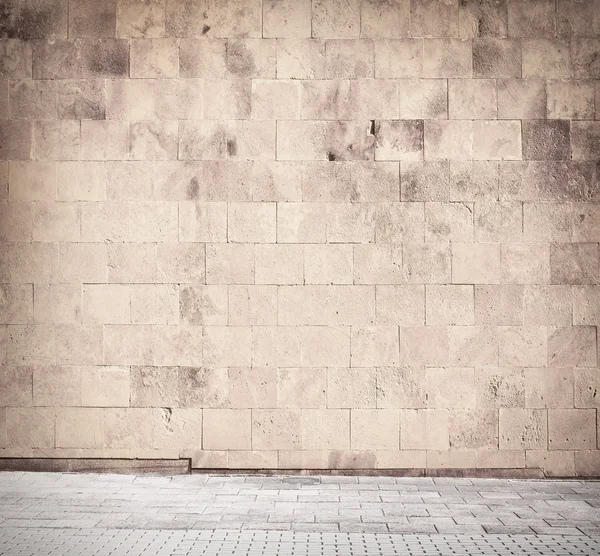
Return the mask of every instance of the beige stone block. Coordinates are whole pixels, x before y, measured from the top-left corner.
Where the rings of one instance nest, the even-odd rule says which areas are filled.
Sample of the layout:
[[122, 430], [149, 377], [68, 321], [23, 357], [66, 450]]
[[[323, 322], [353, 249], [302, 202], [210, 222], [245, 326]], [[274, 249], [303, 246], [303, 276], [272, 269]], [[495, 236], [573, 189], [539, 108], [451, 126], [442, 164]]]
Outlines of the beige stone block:
[[485, 408], [516, 407], [525, 407], [526, 391], [526, 376], [522, 368], [502, 367], [482, 367], [475, 370], [475, 389], [476, 403], [477, 407]]
[[150, 39], [147, 38], [143, 39], [132, 39], [130, 47], [130, 78], [177, 78], [179, 75], [179, 46], [177, 38], [160, 38]]
[[146, 449], [154, 445], [154, 433], [155, 423], [165, 415], [162, 410], [158, 409], [134, 408], [128, 408], [124, 409], [108, 409], [104, 410], [105, 438], [105, 446], [108, 448]]
[[143, 285], [130, 286], [131, 303], [131, 322], [134, 324], [177, 324], [179, 321], [179, 286], [168, 284], [147, 284]]
[[525, 467], [526, 455], [526, 450], [498, 450], [492, 447], [492, 449], [477, 450], [477, 467], [483, 469], [521, 469]]
[[82, 307], [83, 308], [81, 320], [85, 323], [114, 324], [127, 324], [131, 322], [131, 290], [129, 286], [118, 284], [87, 284], [83, 286]]
[[474, 291], [472, 286], [438, 285], [426, 285], [426, 325], [474, 325]]
[[81, 321], [82, 311], [82, 293], [81, 286], [77, 285], [63, 284], [36, 284], [34, 290], [34, 296], [35, 300], [34, 309], [34, 319], [36, 323], [75, 323]]
[[39, 121], [33, 123], [33, 141], [32, 158], [38, 160], [75, 160], [79, 159], [80, 147], [80, 122], [72, 121]]
[[276, 42], [270, 39], [244, 38], [229, 38], [227, 44], [227, 67], [228, 73], [238, 77], [263, 78], [276, 78]]
[[3, 406], [12, 407], [32, 406], [33, 402], [32, 396], [33, 380], [33, 374], [37, 368], [28, 367], [3, 367], [0, 376], [0, 402]]
[[425, 297], [425, 290], [424, 286], [418, 285], [402, 285], [396, 286], [376, 285], [376, 314], [377, 324], [414, 325], [424, 325]]
[[354, 282], [358, 284], [397, 284], [404, 281], [404, 273], [402, 263], [402, 247], [398, 245], [370, 245], [365, 244], [354, 246], [353, 266], [354, 270]]
[[596, 242], [600, 241], [600, 229], [598, 216], [600, 215], [600, 204], [591, 204], [587, 203], [574, 205], [575, 213], [573, 220], [573, 240], [576, 242]]
[[328, 123], [324, 121], [304, 121], [278, 120], [277, 125], [277, 160], [327, 160], [327, 140], [329, 128]]
[[539, 326], [501, 326], [498, 331], [499, 337], [499, 362], [500, 366], [512, 366], [535, 367], [545, 366], [547, 363], [547, 331], [545, 327]]
[[161, 419], [156, 419], [154, 429], [154, 439], [153, 448], [158, 449], [198, 449], [202, 444], [202, 433], [203, 409], [163, 409]]
[[521, 41], [513, 39], [509, 39], [485, 37], [473, 40], [473, 77], [478, 78], [521, 78]]
[[246, 470], [247, 469], [256, 469], [260, 470], [265, 469], [278, 469], [278, 451], [245, 451], [229, 451], [229, 460], [228, 464], [230, 469]]
[[207, 244], [206, 249], [206, 278], [207, 284], [253, 284], [255, 275], [254, 252], [254, 245], [250, 244]]
[[6, 331], [6, 363], [10, 365], [51, 365], [55, 363], [56, 351], [54, 328], [52, 325], [8, 325]]
[[498, 359], [498, 338], [497, 329], [492, 326], [451, 326], [448, 328], [449, 342], [449, 360], [451, 365], [461, 366], [470, 365], [497, 365]]
[[423, 367], [381, 367], [377, 369], [377, 408], [422, 408], [426, 407], [427, 395], [425, 380], [426, 376]]
[[38, 406], [81, 406], [83, 393], [82, 371], [80, 367], [35, 367], [33, 370], [33, 405]]
[[593, 477], [597, 474], [598, 463], [600, 459], [597, 451], [577, 451], [574, 453], [575, 463], [575, 474], [584, 477]]
[[523, 227], [522, 218], [522, 204], [517, 202], [481, 202], [475, 204], [475, 213], [474, 217], [475, 227], [475, 239], [479, 242], [517, 242], [521, 240]]
[[[249, 118], [251, 110], [251, 83], [250, 79], [239, 77], [228, 79], [204, 79], [204, 110], [203, 114], [204, 118], [216, 120]], [[271, 72], [275, 69], [273, 65]], [[263, 77], [270, 77], [268, 74]]]
[[203, 349], [204, 365], [211, 367], [245, 367], [251, 365], [252, 353], [252, 337], [250, 327], [205, 326], [203, 330]]
[[218, 120], [191, 120], [179, 123], [179, 160], [225, 160], [227, 157], [226, 142], [226, 123]]
[[[383, 451], [371, 452], [367, 452], [359, 450], [350, 451], [349, 449], [344, 451], [330, 451], [328, 455], [328, 468], [337, 470], [342, 469], [354, 470], [357, 469], [375, 469], [377, 465], [377, 459], [376, 454], [380, 453]], [[399, 453], [396, 449], [395, 453]]]
[[55, 119], [57, 115], [57, 86], [55, 81], [41, 80], [11, 80], [9, 83], [9, 111], [10, 119], [45, 120]]
[[379, 122], [375, 129], [376, 140], [375, 147], [375, 159], [378, 161], [395, 160], [422, 160], [423, 156], [423, 122], [420, 120], [384, 120]]
[[439, 38], [433, 38], [429, 39], [425, 39], [423, 45], [423, 77], [436, 78], [470, 78], [472, 75], [472, 49], [471, 42], [451, 38], [447, 39]]
[[585, 243], [563, 244], [552, 244], [550, 247], [550, 279], [552, 284], [595, 284], [600, 283], [600, 266], [598, 265], [599, 255], [598, 245]]
[[577, 408], [596, 408], [600, 407], [600, 400], [597, 394], [600, 387], [600, 375], [597, 368], [589, 369], [575, 369], [574, 374], [574, 406]]
[[56, 408], [56, 447], [63, 448], [103, 448], [105, 441], [104, 410], [95, 408]]
[[375, 239], [375, 230], [377, 226], [377, 210], [376, 206], [369, 204], [358, 204], [336, 203], [327, 206], [327, 240], [331, 243], [372, 243]]
[[117, 121], [112, 121], [84, 120], [81, 124], [81, 156], [82, 160], [124, 160], [128, 159], [130, 155], [129, 136], [129, 126], [127, 122]]
[[571, 77], [572, 73], [570, 54], [568, 42], [557, 39], [528, 39], [522, 41], [522, 78], [567, 79]]
[[595, 327], [579, 326], [570, 326], [566, 327], [548, 327], [548, 365], [552, 367], [570, 366], [583, 367], [593, 367], [597, 365], [596, 348], [597, 350], [596, 332]]
[[473, 158], [476, 160], [520, 160], [522, 157], [521, 124], [519, 121], [505, 121], [484, 120], [473, 122]]
[[476, 404], [475, 391], [475, 377], [473, 368], [465, 367], [458, 367], [436, 368], [426, 368], [426, 378], [428, 393], [428, 407], [436, 409], [453, 408], [453, 409], [464, 408], [474, 408]]
[[522, 243], [524, 244], [509, 243], [501, 245], [501, 256], [502, 264], [501, 279], [502, 283], [525, 284], [545, 284], [549, 282], [549, 244]]
[[14, 39], [4, 39], [0, 47], [1, 57], [2, 61], [0, 65], [0, 74], [3, 78], [12, 79], [24, 79], [32, 77], [32, 46], [30, 42]]
[[508, 3], [508, 28], [509, 36], [516, 37], [554, 37], [556, 30], [556, 12], [555, 3], [549, 0], [537, 0], [533, 2], [529, 2], [524, 0], [514, 0]]
[[315, 0], [312, 4], [312, 36], [318, 38], [358, 38], [360, 35], [360, 2], [357, 0], [351, 0], [347, 3], [340, 0]]
[[450, 448], [449, 443], [449, 415], [448, 410], [444, 409], [439, 410], [419, 409], [400, 410], [400, 445], [402, 450], [447, 450]]
[[401, 365], [444, 365], [448, 364], [449, 358], [449, 346], [448, 331], [447, 327], [434, 327], [430, 326], [424, 327], [420, 326], [408, 327], [401, 326], [400, 331], [400, 359]]
[[40, 241], [76, 242], [80, 240], [81, 219], [79, 206], [75, 203], [38, 202], [33, 205], [33, 241]]
[[299, 328], [295, 334], [299, 334], [301, 348], [300, 361], [299, 365], [309, 367], [328, 366], [326, 367], [350, 366], [350, 342], [351, 340], [349, 327], [336, 327], [311, 326]]
[[574, 383], [573, 370], [566, 368], [531, 368], [525, 370], [525, 399], [526, 407], [531, 408], [572, 408], [574, 403]]
[[104, 119], [106, 106], [105, 95], [104, 80], [98, 79], [68, 79], [58, 81], [58, 95], [57, 114], [59, 119], [74, 120], [99, 120]]
[[0, 284], [0, 322], [3, 324], [25, 324], [32, 323], [34, 319], [34, 303], [33, 286], [30, 284]]
[[103, 354], [103, 336], [102, 325], [57, 324], [55, 328], [56, 358], [56, 363], [64, 365], [97, 365], [102, 364]]
[[56, 281], [58, 261], [58, 245], [53, 243], [15, 243], [6, 245], [2, 257], [6, 262], [0, 269], [1, 275], [6, 276], [1, 281], [16, 283], [47, 283]]
[[205, 246], [201, 244], [161, 243], [157, 245], [157, 281], [171, 283], [203, 283], [205, 279]]
[[[212, 175], [205, 176], [205, 168], [208, 175], [208, 166], [221, 164], [217, 162], [184, 161], [159, 161], [150, 166], [154, 168], [152, 176], [153, 188], [153, 198], [158, 201], [176, 201], [191, 200], [195, 201], [214, 200], [227, 200], [227, 198], [212, 198], [215, 196], [209, 194], [209, 186], [215, 186], [216, 178]], [[234, 167], [236, 163], [228, 164], [228, 168]], [[236, 190], [232, 183], [232, 191]], [[141, 166], [147, 167], [150, 165], [146, 164]]]
[[279, 451], [278, 464], [278, 469], [328, 469], [328, 453], [324, 451], [308, 451], [304, 450], [294, 451], [293, 450], [287, 451]]
[[326, 74], [329, 79], [346, 78], [351, 79], [370, 78], [374, 78], [374, 43], [370, 40], [333, 39], [325, 42], [326, 52]]
[[80, 369], [81, 375], [81, 405], [85, 406], [104, 407], [125, 407], [129, 406], [130, 396], [130, 373], [128, 367], [83, 367]]
[[573, 324], [578, 325], [600, 325], [600, 287], [594, 286], [573, 286]]
[[202, 345], [202, 328], [198, 326], [159, 325], [154, 327], [154, 363], [157, 365], [183, 365], [198, 366], [202, 365], [203, 360]]
[[7, 447], [20, 449], [27, 448], [38, 448], [42, 449], [53, 448], [55, 445], [55, 408], [6, 408], [6, 425]]
[[252, 431], [251, 411], [248, 409], [203, 409], [203, 448], [210, 450], [247, 450], [251, 449]]
[[360, 9], [361, 33], [361, 38], [395, 38], [408, 36], [409, 29], [410, 5], [406, 0], [395, 0], [383, 3], [376, 0], [368, 0], [361, 3]]
[[179, 228], [180, 240], [183, 242], [213, 242], [219, 243], [227, 241], [227, 204], [220, 202], [203, 203], [187, 202], [179, 202]]
[[[403, 202], [399, 203], [382, 203], [377, 208], [376, 215], [375, 239], [377, 243], [397, 244], [411, 242], [419, 243], [423, 241], [425, 224], [424, 221], [424, 212], [422, 203]], [[406, 252], [411, 251], [408, 247]]]
[[301, 164], [292, 162], [264, 161], [256, 161], [252, 163], [252, 199], [255, 201], [302, 201], [302, 183]]
[[572, 324], [573, 320], [573, 303], [570, 286], [537, 286], [529, 285], [525, 286], [524, 305], [524, 323], [527, 325], [541, 325], [564, 326]]
[[506, 2], [467, 2], [459, 4], [458, 24], [459, 28], [459, 36], [462, 38], [475, 38], [480, 36], [491, 37], [507, 37], [508, 16]]
[[584, 450], [595, 449], [596, 445], [596, 417], [594, 409], [550, 409], [548, 412], [548, 448], [551, 450]]
[[423, 162], [401, 162], [401, 190], [402, 201], [442, 201], [447, 200], [447, 195], [449, 180], [449, 165], [447, 161], [427, 161]]
[[256, 270], [255, 279], [257, 284], [301, 284], [304, 282], [303, 249], [302, 245], [256, 245], [255, 250], [255, 260]]
[[81, 240], [84, 242], [96, 243], [97, 242], [122, 242], [128, 240], [129, 229], [128, 224], [130, 208], [127, 204], [118, 202], [90, 202], [81, 204]]
[[429, 242], [441, 242], [445, 241], [454, 242], [466, 242], [473, 241], [473, 209], [472, 205], [460, 203], [435, 203], [425, 203], [425, 239]]
[[539, 468], [543, 470], [546, 476], [551, 477], [565, 477], [575, 475], [574, 458], [574, 453], [565, 451], [528, 450], [526, 453], [526, 468]]
[[332, 408], [376, 408], [376, 368], [354, 368], [330, 368], [326, 370], [327, 378], [327, 407]]
[[351, 245], [335, 244], [328, 244], [326, 245], [305, 245], [303, 253], [304, 257], [304, 282], [308, 284], [353, 284], [353, 249]]
[[276, 207], [275, 203], [230, 203], [228, 209], [228, 240], [232, 242], [268, 243], [272, 243], [276, 241]]
[[444, 200], [461, 202], [470, 201], [495, 201], [498, 196], [498, 163], [491, 161], [452, 161], [448, 163], [431, 163], [434, 164], [446, 164], [448, 168], [449, 178], [445, 178], [449, 181], [447, 197], [443, 196], [436, 200]]
[[449, 116], [452, 119], [493, 119], [497, 117], [498, 94], [496, 87], [496, 81], [492, 79], [449, 79], [448, 84]]
[[398, 410], [388, 409], [352, 409], [351, 414], [351, 448], [355, 450], [385, 450], [398, 449], [400, 441], [400, 416]]
[[403, 246], [403, 263], [405, 280], [410, 283], [443, 283], [450, 282], [450, 247], [446, 244], [441, 243], [417, 244], [404, 243]]
[[263, 36], [269, 38], [310, 38], [311, 34], [311, 4], [309, 0], [302, 0], [298, 1], [292, 0], [270, 0], [262, 5], [262, 10]]
[[343, 409], [303, 409], [301, 413], [301, 444], [303, 449], [308, 450], [346, 450], [350, 449], [350, 411]]
[[376, 463], [377, 469], [424, 469], [426, 466], [426, 451], [410, 450], [401, 450], [399, 451], [379, 451], [375, 452], [376, 456]]
[[327, 407], [327, 399], [328, 393], [327, 376], [328, 370], [320, 368], [280, 368], [277, 372], [277, 399], [278, 407], [287, 408], [319, 409]]
[[448, 116], [448, 88], [446, 79], [427, 79], [410, 78], [398, 80], [399, 96], [399, 116], [403, 119], [446, 119]]
[[409, 78], [420, 77], [423, 70], [423, 43], [422, 39], [410, 39], [387, 40], [378, 40], [374, 42], [375, 65], [375, 78]]
[[12, 242], [28, 242], [32, 240], [33, 220], [33, 204], [28, 202], [2, 202], [0, 205], [0, 239], [3, 243]]
[[543, 80], [529, 79], [504, 79], [498, 82], [498, 117], [501, 119], [541, 119], [546, 117], [546, 84]]
[[226, 63], [227, 51], [227, 45], [226, 40], [209, 38], [205, 37], [201, 39], [193, 39], [187, 38], [179, 40], [179, 76], [183, 78], [225, 78], [227, 71]]
[[588, 81], [565, 81], [553, 80], [548, 82], [547, 117], [555, 119], [586, 120], [593, 120], [594, 110], [594, 90], [593, 83]]
[[473, 136], [474, 122], [469, 120], [429, 120], [425, 121], [424, 136], [425, 160], [443, 160], [447, 159], [468, 160], [473, 158]]
[[499, 411], [499, 446], [501, 450], [515, 450], [519, 449], [534, 450], [543, 450], [547, 448], [548, 442], [548, 427], [547, 422], [548, 418], [546, 410], [542, 410], [514, 408], [501, 408]]
[[183, 324], [192, 325], [228, 325], [228, 290], [226, 286], [210, 285], [212, 286], [188, 286], [182, 287], [179, 296], [179, 315]]
[[229, 325], [273, 325], [277, 324], [277, 286], [243, 286], [245, 285], [235, 286], [231, 285], [228, 289], [229, 309]]
[[276, 140], [276, 126], [275, 122], [268, 120], [234, 120], [227, 122], [227, 151], [228, 159], [233, 160], [275, 160], [276, 156], [275, 144]]
[[259, 120], [271, 120], [275, 119], [288, 120], [300, 119], [300, 100], [301, 84], [294, 80], [264, 80], [254, 79], [252, 82], [252, 118]]
[[9, 184], [9, 199], [17, 201], [48, 201], [55, 200], [57, 194], [56, 171], [56, 162], [24, 162], [10, 161], [9, 166], [8, 182]]
[[597, 153], [600, 142], [600, 126], [598, 122], [584, 122], [572, 122], [572, 158], [575, 160], [595, 160], [595, 153]]
[[277, 368], [268, 368], [254, 367], [252, 368], [241, 368], [229, 369], [229, 389], [230, 403], [233, 408], [273, 408], [278, 407], [277, 400]]
[[147, 325], [104, 325], [104, 363], [107, 365], [148, 365], [153, 363], [154, 356], [153, 333], [152, 327]]
[[475, 288], [475, 321], [477, 324], [492, 325], [517, 326], [523, 324], [524, 320], [524, 290], [523, 286], [517, 285], [477, 285]]
[[178, 133], [179, 127], [177, 121], [138, 121], [130, 123], [130, 142], [131, 158], [134, 160], [162, 160], [177, 159], [178, 155]]
[[301, 427], [301, 414], [300, 410], [294, 409], [256, 409], [252, 411], [252, 449], [259, 450], [292, 450], [302, 448]]
[[76, 0], [69, 3], [68, 17], [69, 31], [69, 37], [86, 38], [110, 38], [115, 36], [116, 26], [116, 12], [117, 0], [110, 0], [101, 3], [97, 3], [92, 0]]
[[67, 161], [58, 163], [57, 172], [57, 197], [59, 201], [104, 201], [106, 198], [107, 178], [107, 165], [103, 162], [84, 162]]
[[2, 120], [0, 123], [0, 160], [29, 160], [31, 157], [32, 146], [33, 126], [30, 121], [16, 120]]
[[277, 241], [280, 243], [325, 243], [327, 239], [327, 206], [323, 203], [277, 203]]
[[495, 243], [484, 244], [452, 243], [452, 283], [481, 284], [492, 284], [500, 282], [501, 264], [500, 249], [500, 245]]
[[597, 63], [597, 57], [600, 46], [596, 38], [574, 38], [571, 43], [571, 49], [573, 69], [573, 77], [581, 79], [587, 79], [592, 78], [596, 79], [600, 78], [600, 69]]
[[449, 441], [451, 449], [466, 450], [483, 450], [496, 449], [498, 445], [498, 414], [496, 410], [484, 409], [451, 409], [449, 417]]
[[156, 244], [150, 243], [125, 243], [121, 244], [112, 244], [108, 246], [108, 263], [109, 273], [108, 280], [112, 283], [153, 283], [156, 279], [156, 266], [157, 262], [156, 249]]
[[288, 38], [277, 40], [277, 75], [278, 79], [323, 79], [326, 75], [325, 43], [321, 40], [304, 39], [294, 38]]
[[228, 451], [191, 450], [181, 454], [184, 457], [190, 457], [192, 469], [224, 469], [228, 468]]

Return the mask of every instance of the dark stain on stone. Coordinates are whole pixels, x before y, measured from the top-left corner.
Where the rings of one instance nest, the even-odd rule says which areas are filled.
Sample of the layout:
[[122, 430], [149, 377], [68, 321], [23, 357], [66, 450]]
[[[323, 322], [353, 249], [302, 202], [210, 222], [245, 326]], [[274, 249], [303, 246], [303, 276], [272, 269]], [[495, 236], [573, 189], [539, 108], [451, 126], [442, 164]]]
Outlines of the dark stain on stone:
[[237, 145], [235, 139], [230, 139], [228, 140], [227, 141], [227, 151], [229, 156], [232, 157], [236, 156], [237, 152]]
[[246, 77], [256, 76], [257, 70], [253, 54], [241, 41], [227, 41], [227, 67], [228, 71], [237, 76]]
[[208, 33], [211, 28], [211, 27], [205, 24], [203, 27], [202, 31], [202, 35], [206, 35]]
[[54, 24], [60, 17], [60, 9], [56, 6], [46, 8], [18, 7], [11, 1], [3, 1], [0, 6], [0, 38], [25, 39], [44, 38], [53, 34], [57, 31]]
[[334, 153], [330, 152], [328, 152], [327, 157], [328, 161], [335, 161], [336, 159], [336, 157]]
[[187, 188], [187, 199], [191, 200], [195, 200], [198, 198], [199, 194], [200, 187], [198, 179], [194, 176], [190, 181], [190, 182]]
[[369, 135], [375, 136], [376, 134], [376, 127], [375, 120], [371, 120], [370, 123]]
[[126, 77], [128, 74], [128, 67], [129, 49], [127, 41], [117, 40], [109, 40], [105, 41], [99, 41], [94, 44], [90, 45], [85, 53], [84, 59], [87, 59], [87, 68], [94, 76], [119, 77]]

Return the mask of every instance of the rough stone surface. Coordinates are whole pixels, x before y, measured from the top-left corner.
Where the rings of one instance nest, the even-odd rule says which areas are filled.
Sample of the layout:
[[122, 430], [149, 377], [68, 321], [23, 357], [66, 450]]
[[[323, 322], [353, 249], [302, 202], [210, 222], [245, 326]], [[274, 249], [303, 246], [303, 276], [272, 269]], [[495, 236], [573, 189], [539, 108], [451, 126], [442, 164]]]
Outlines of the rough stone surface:
[[591, 474], [599, 459], [600, 191], [600, 11], [597, 0], [143, 0], [7, 0], [0, 11], [0, 457], [188, 458], [199, 468], [443, 468], [543, 469], [550, 475]]

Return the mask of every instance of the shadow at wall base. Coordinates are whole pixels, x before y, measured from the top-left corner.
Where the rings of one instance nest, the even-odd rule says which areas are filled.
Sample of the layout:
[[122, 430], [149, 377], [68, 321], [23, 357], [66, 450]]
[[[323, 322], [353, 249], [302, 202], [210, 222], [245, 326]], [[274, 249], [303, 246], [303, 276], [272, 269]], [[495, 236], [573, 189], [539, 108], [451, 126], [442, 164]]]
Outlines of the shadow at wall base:
[[567, 479], [571, 480], [590, 479], [600, 479], [600, 469], [596, 475], [571, 477], [547, 476], [541, 468], [434, 468], [348, 469], [253, 469], [191, 468], [191, 459], [138, 459], [64, 458], [0, 458], [0, 471], [90, 473], [169, 475], [201, 474], [222, 475], [258, 475], [275, 476], [279, 475], [308, 476], [326, 475], [331, 476], [416, 477], [429, 477], [527, 479]]

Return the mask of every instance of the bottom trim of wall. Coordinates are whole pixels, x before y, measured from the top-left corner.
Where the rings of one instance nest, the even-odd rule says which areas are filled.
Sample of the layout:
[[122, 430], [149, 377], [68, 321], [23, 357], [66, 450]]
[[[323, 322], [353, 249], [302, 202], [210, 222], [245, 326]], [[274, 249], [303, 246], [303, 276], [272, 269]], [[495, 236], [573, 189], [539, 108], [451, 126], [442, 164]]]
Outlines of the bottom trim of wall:
[[[344, 476], [433, 477], [528, 479], [557, 479], [561, 477], [554, 476], [548, 477], [541, 468], [400, 468], [378, 469], [363, 468], [345, 469], [255, 469], [191, 468], [191, 459], [142, 459], [62, 458], [0, 458], [0, 471], [43, 472], [100, 473], [129, 474], [175, 475], [194, 474], [237, 475], [268, 475], [315, 476], [319, 475]], [[597, 475], [586, 477], [578, 476], [563, 477], [562, 479], [600, 479], [600, 469]]]

